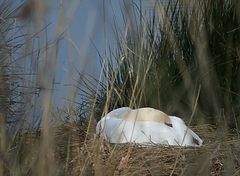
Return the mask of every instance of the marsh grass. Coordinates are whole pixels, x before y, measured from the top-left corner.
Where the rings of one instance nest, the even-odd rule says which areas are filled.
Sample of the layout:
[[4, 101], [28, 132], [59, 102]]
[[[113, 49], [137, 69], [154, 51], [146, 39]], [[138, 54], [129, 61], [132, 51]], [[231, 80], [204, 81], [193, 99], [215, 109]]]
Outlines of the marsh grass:
[[[173, 1], [164, 7], [161, 3], [157, 2], [150, 15], [144, 15], [140, 8], [136, 7], [136, 4], [132, 4], [132, 16], [125, 17], [125, 31], [119, 31], [116, 26], [114, 29], [118, 46], [109, 56], [102, 57], [103, 76], [99, 79], [107, 79], [100, 82], [89, 77], [85, 77], [84, 85], [79, 89], [85, 89], [81, 95], [86, 105], [94, 99], [94, 103], [89, 103], [95, 107], [95, 112], [99, 112], [96, 116], [98, 119], [102, 109], [107, 109], [108, 111], [117, 107], [128, 106], [136, 108], [145, 106], [149, 106], [161, 109], [170, 114], [175, 114], [190, 119], [196, 99], [198, 96], [196, 112], [193, 114], [195, 122], [199, 121], [209, 123], [218, 123], [222, 117], [227, 118], [225, 122], [232, 127], [237, 128], [239, 112], [239, 58], [237, 53], [239, 44], [238, 39], [239, 34], [236, 7], [233, 1], [228, 1], [220, 5], [214, 2], [196, 3], [193, 2], [188, 4], [184, 1]], [[88, 89], [89, 94], [86, 94], [86, 89]], [[95, 82], [94, 86], [91, 82]], [[206, 101], [206, 97], [210, 97]]]
[[[0, 41], [0, 93], [1, 117], [0, 175], [236, 175], [240, 174], [239, 110], [240, 96], [239, 23], [240, 18], [237, 12], [240, 8], [238, 1], [233, 0], [217, 2], [211, 0], [200, 2], [180, 0], [172, 1], [165, 5], [156, 0], [150, 13], [144, 11], [141, 4], [134, 1], [124, 1], [122, 8], [124, 27], [122, 32], [116, 25], [112, 28], [116, 38], [117, 48], [106, 47], [108, 51], [101, 58], [102, 69], [98, 80], [90, 75], [80, 74], [80, 78], [76, 85], [81, 99], [77, 109], [64, 107], [56, 112], [53, 109], [53, 95], [56, 66], [60, 41], [63, 33], [63, 8], [59, 16], [56, 39], [54, 47], [48, 47], [48, 40], [45, 47], [31, 48], [34, 37], [43, 37], [41, 25], [44, 15], [45, 1], [40, 2], [33, 0], [21, 8], [17, 8], [22, 22], [37, 23], [36, 36], [23, 35], [26, 42], [14, 43], [20, 34], [12, 31], [12, 27], [16, 31], [21, 28], [15, 22], [19, 17], [12, 15], [11, 0], [5, 0], [0, 5], [1, 26]], [[111, 110], [123, 106], [128, 106], [135, 108], [150, 106], [181, 117], [196, 131], [204, 141], [204, 146], [199, 148], [189, 148], [158, 146], [144, 147], [131, 144], [125, 145], [111, 145], [95, 134], [95, 125], [102, 116]], [[24, 51], [22, 59], [27, 58], [35, 59], [40, 58], [45, 61], [29, 68], [32, 75], [30, 81], [13, 67], [20, 51]], [[36, 107], [41, 105], [41, 114], [38, 110], [27, 113], [32, 105]], [[52, 117], [58, 119], [51, 124]], [[35, 124], [28, 126], [29, 120]], [[35, 52], [25, 52], [31, 49]], [[77, 100], [71, 99], [71, 104]], [[26, 50], [19, 50], [24, 46]], [[40, 99], [36, 99], [36, 92]], [[39, 119], [33, 120], [36, 115]], [[24, 89], [14, 89], [14, 85], [18, 88]]]

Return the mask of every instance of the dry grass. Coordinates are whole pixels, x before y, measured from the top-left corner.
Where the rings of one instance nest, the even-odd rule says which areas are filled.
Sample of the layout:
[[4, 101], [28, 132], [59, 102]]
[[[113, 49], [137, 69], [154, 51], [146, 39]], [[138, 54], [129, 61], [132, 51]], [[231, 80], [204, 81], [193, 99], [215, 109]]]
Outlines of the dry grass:
[[[239, 151], [240, 141], [234, 134], [227, 134], [224, 139], [215, 140], [218, 136], [216, 128], [211, 125], [194, 126], [194, 130], [203, 138], [205, 142], [203, 146], [198, 148], [187, 148], [160, 146], [145, 147], [128, 144], [122, 144], [116, 145], [110, 144], [97, 136], [93, 134], [89, 136], [87, 140], [85, 140], [86, 134], [83, 129], [80, 129], [79, 126], [73, 124], [69, 124], [56, 128], [56, 135], [54, 157], [53, 162], [58, 165], [58, 171], [54, 173], [57, 175], [140, 175], [214, 175], [239, 175], [240, 171], [240, 149]], [[24, 141], [22, 141], [22, 147], [21, 152], [24, 153], [21, 164], [25, 163], [28, 171], [33, 164], [38, 159], [32, 156], [37, 156], [39, 140], [36, 138], [40, 133], [33, 134], [25, 134]], [[33, 169], [32, 174], [34, 175], [35, 171]], [[28, 156], [24, 155], [28, 152]]]

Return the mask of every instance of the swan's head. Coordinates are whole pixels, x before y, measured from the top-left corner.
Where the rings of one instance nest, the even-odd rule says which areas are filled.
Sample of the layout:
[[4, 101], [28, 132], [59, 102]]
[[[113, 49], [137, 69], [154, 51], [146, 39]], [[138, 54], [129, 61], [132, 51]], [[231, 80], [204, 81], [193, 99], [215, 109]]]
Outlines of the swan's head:
[[178, 137], [179, 143], [180, 141], [179, 145], [184, 146], [202, 146], [203, 142], [203, 140], [195, 133], [188, 127], [186, 125], [182, 119], [175, 116], [169, 116], [171, 120], [173, 127], [174, 130]]

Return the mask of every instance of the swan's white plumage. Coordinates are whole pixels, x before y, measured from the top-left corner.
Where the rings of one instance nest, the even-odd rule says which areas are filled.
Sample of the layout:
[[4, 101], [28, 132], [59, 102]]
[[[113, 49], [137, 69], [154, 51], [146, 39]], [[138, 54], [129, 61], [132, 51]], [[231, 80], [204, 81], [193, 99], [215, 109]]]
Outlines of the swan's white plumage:
[[194, 133], [191, 129], [186, 126], [183, 120], [175, 116], [168, 116], [164, 113], [158, 110], [151, 108], [142, 108], [134, 110], [130, 108], [126, 107], [122, 107], [114, 110], [110, 112], [98, 122], [96, 129], [97, 134], [100, 134], [107, 140], [111, 143], [126, 143], [131, 142], [139, 144], [147, 145], [158, 144], [180, 146], [201, 146], [203, 141], [199, 137], [198, 135]]

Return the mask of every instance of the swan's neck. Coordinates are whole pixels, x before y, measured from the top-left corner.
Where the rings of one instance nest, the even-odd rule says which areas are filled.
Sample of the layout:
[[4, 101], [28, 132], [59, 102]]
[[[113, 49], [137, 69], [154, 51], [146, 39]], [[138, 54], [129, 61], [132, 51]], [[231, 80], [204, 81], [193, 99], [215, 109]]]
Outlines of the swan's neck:
[[130, 110], [124, 113], [116, 118], [120, 118], [124, 120], [131, 121], [150, 121], [155, 122], [168, 124], [172, 124], [170, 119], [168, 115], [161, 111], [157, 110], [157, 111], [151, 108], [142, 108], [140, 109]]

